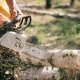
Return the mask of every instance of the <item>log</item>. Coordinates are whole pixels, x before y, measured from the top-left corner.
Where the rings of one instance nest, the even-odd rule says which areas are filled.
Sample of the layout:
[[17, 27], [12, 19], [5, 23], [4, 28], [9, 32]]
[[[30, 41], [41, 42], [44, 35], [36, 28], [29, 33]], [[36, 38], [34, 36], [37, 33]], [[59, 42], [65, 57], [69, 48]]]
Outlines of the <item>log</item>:
[[[46, 50], [43, 49], [38, 47], [33, 44], [26, 42], [27, 39], [26, 36], [20, 33], [10, 32], [8, 32], [2, 37], [1, 38], [0, 50], [1, 50], [7, 54], [6, 52], [8, 52], [14, 54], [14, 56], [15, 57], [11, 56], [13, 57], [11, 58], [17, 61], [14, 62], [18, 62], [16, 59], [14, 59], [14, 57], [16, 58], [17, 55], [18, 59], [19, 60], [20, 60], [26, 64], [29, 64], [40, 65], [40, 64], [44, 66], [45, 65], [49, 66], [49, 64], [46, 59], [46, 52], [47, 54]], [[6, 55], [5, 58], [6, 60]]]
[[[0, 64], [1, 67], [3, 62], [3, 66], [5, 63], [8, 67], [8, 61], [10, 65], [10, 63], [13, 65], [15, 65], [11, 63], [14, 62], [12, 63], [17, 62], [14, 64], [16, 64], [23, 68], [24, 67], [24, 63], [22, 66], [21, 64], [22, 62], [25, 63], [25, 67], [26, 66], [31, 64], [33, 66], [29, 66], [30, 68], [29, 70], [27, 66], [26, 69], [26, 70], [16, 69], [15, 67], [14, 71], [15, 77], [20, 79], [16, 79], [19, 80], [23, 78], [25, 80], [24, 77], [27, 78], [31, 79], [32, 80], [31, 78], [43, 79], [43, 78], [45, 79], [46, 78], [46, 80], [48, 79], [52, 79], [52, 75], [54, 76], [57, 72], [59, 74], [58, 76], [60, 75], [58, 70], [60, 69], [57, 69], [57, 71], [55, 74], [54, 70], [55, 71], [54, 67], [53, 69], [51, 68], [49, 68], [51, 71], [47, 73], [47, 72], [46, 70], [44, 74], [42, 71], [44, 70], [43, 67], [44, 66], [51, 67], [49, 66], [56, 67], [56, 68], [69, 69], [64, 71], [69, 75], [67, 76], [72, 76], [74, 79], [74, 77], [76, 74], [75, 70], [77, 69], [78, 71], [80, 68], [80, 50], [49, 50], [47, 51], [34, 45], [27, 42], [25, 41], [27, 40], [25, 36], [22, 34], [17, 33], [13, 32], [8, 32], [1, 38], [0, 39], [0, 48], [1, 52], [4, 52], [0, 54], [0, 61], [3, 61], [1, 62], [0, 62], [1, 66]], [[30, 72], [30, 75], [26, 77], [25, 76]], [[38, 66], [40, 65], [41, 65], [43, 66]], [[35, 66], [36, 64], [37, 66]], [[47, 77], [45, 77], [46, 75]], [[32, 68], [33, 67], [35, 68]], [[33, 74], [35, 75], [32, 75]]]
[[[3, 46], [0, 46], [0, 50], [2, 50], [7, 54], [6, 52], [15, 54], [13, 55], [10, 54], [10, 55], [9, 59], [11, 60], [12, 58], [12, 61], [15, 60], [15, 62], [18, 62], [18, 59], [21, 63], [21, 61], [25, 63], [25, 64], [29, 64], [40, 65], [50, 67], [52, 66], [58, 68], [63, 68], [74, 69], [72, 70], [76, 69], [80, 69], [80, 50], [48, 50], [48, 51], [43, 49], [39, 47], [34, 45], [35, 44], [31, 44], [25, 41], [27, 40], [25, 36], [22, 34], [17, 33], [13, 32], [7, 32], [1, 39], [1, 45]], [[6, 55], [2, 55], [5, 56], [5, 57], [3, 57], [7, 62], [8, 60], [8, 55], [6, 59], [6, 57]], [[15, 57], [17, 59], [14, 59]]]
[[77, 76], [78, 80], [80, 78], [79, 75], [80, 75], [80, 71], [78, 69], [77, 71], [70, 69], [62, 69], [50, 67], [42, 67], [40, 68], [36, 67], [38, 68], [33, 67], [25, 69], [24, 70], [19, 67], [16, 67], [14, 70], [14, 79], [17, 80], [59, 80], [57, 79], [64, 80], [75, 80], [75, 76]]
[[[40, 69], [33, 67], [35, 68], [29, 68], [25, 70], [20, 70], [19, 66], [18, 68], [17, 66], [14, 70], [14, 79], [17, 80], [45, 80], [43, 79], [48, 80], [55, 80], [56, 79], [57, 80], [59, 78], [60, 74], [59, 69], [57, 68], [48, 67], [38, 68]], [[54, 77], [53, 78], [53, 76], [54, 76]]]
[[50, 15], [56, 17], [62, 17], [74, 19], [80, 19], [80, 17], [78, 15], [72, 14], [59, 13], [54, 12], [52, 11], [42, 10], [38, 10], [29, 8], [25, 8], [21, 7], [20, 9], [25, 12], [34, 13], [41, 15]]
[[[26, 8], [30, 7], [29, 8], [35, 7], [40, 8], [45, 8], [45, 5], [37, 4], [28, 3], [26, 4], [18, 4], [19, 7], [25, 7], [23, 8], [28, 7]], [[66, 6], [69, 7], [70, 5], [70, 3], [59, 3], [61, 4], [54, 5], [53, 4], [51, 8], [55, 8], [66, 7]]]
[[[61, 68], [66, 69], [64, 68], [70, 69], [74, 69], [72, 70], [78, 69], [79, 71], [80, 67], [80, 50], [48, 50], [45, 55], [45, 59], [47, 60], [43, 61], [41, 60], [36, 58], [30, 57], [28, 55], [21, 53], [19, 53], [20, 57], [20, 59], [24, 61], [26, 60], [26, 62], [29, 63], [28, 59], [28, 56], [32, 64], [38, 65], [39, 61], [40, 63], [40, 64], [44, 66], [48, 66], [51, 67], [52, 66], [57, 68]], [[49, 65], [48, 63], [49, 61]], [[42, 54], [42, 56], [43, 56], [43, 55]], [[23, 59], [24, 57], [24, 60]], [[28, 62], [27, 62], [27, 61], [28, 61]]]
[[[6, 53], [3, 54], [3, 52], [0, 56], [0, 60], [8, 62], [10, 62], [10, 63], [14, 61], [17, 62], [19, 61], [19, 63], [23, 61], [26, 65], [27, 66], [29, 64], [37, 65], [41, 72], [41, 70], [39, 66], [38, 65], [49, 66], [50, 68], [50, 66], [58, 68], [69, 69], [70, 69], [70, 71], [66, 73], [68, 74], [70, 72], [71, 72], [70, 75], [72, 72], [74, 76], [73, 77], [75, 76], [75, 69], [78, 69], [79, 71], [80, 67], [80, 50], [49, 50], [47, 51], [34, 45], [27, 42], [25, 41], [27, 40], [25, 36], [21, 34], [13, 32], [10, 32], [6, 33], [1, 39], [1, 41], [0, 50]], [[36, 75], [39, 71], [35, 69], [33, 70], [25, 71], [28, 72], [33, 71], [34, 74], [35, 71], [36, 73]], [[24, 75], [20, 73], [20, 75], [18, 72], [19, 76]], [[30, 66], [30, 68], [32, 67], [36, 67], [34, 66]], [[46, 77], [48, 74], [45, 73]], [[23, 66], [24, 68], [24, 65], [20, 65]], [[41, 74], [43, 72], [39, 73]], [[7, 60], [9, 59], [10, 61]], [[31, 74], [32, 74], [32, 72], [30, 73]], [[26, 72], [25, 74], [27, 74]], [[17, 74], [16, 76], [18, 76]], [[19, 78], [21, 78], [20, 76]], [[50, 72], [49, 73], [50, 75]]]
[[63, 68], [74, 69], [72, 70], [76, 69], [80, 69], [80, 50], [49, 50], [48, 53], [50, 53], [46, 55], [48, 55], [48, 60], [50, 64], [51, 62], [51, 65], [55, 66], [57, 68]]
[[66, 11], [69, 13], [79, 13], [79, 10], [72, 8], [71, 8]]
[[[12, 51], [14, 55], [12, 57], [15, 55], [15, 57], [18, 57], [15, 62], [18, 62], [16, 61], [20, 60], [26, 64], [30, 64], [39, 65], [41, 64], [43, 66], [49, 66], [49, 67], [53, 66], [57, 68], [61, 68], [76, 69], [80, 69], [80, 50], [50, 50], [48, 51], [43, 49], [39, 47], [34, 45], [35, 44], [31, 44], [25, 41], [28, 40], [25, 38], [27, 37], [22, 34], [17, 33], [13, 32], [7, 32], [1, 39], [1, 43], [2, 47], [1, 45], [0, 50], [2, 50], [6, 52], [9, 50], [10, 52], [8, 53], [12, 53]], [[13, 59], [14, 61], [14, 58], [10, 58]], [[16, 54], [17, 52], [18, 54], [18, 55]], [[6, 57], [5, 58], [6, 60]]]
[[66, 17], [74, 19], [80, 18], [76, 15], [72, 14], [67, 14]]

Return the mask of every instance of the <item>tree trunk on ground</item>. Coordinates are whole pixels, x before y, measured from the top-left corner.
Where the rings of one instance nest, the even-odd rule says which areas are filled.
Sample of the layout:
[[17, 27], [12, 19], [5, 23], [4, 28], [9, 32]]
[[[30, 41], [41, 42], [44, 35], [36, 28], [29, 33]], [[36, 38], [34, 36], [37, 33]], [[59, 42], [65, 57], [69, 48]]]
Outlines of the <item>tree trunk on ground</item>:
[[74, 4], [74, 0], [71, 0], [70, 5], [73, 6]]
[[46, 0], [46, 9], [51, 8], [51, 0]]
[[51, 63], [51, 65], [56, 67], [57, 68], [62, 68], [75, 69], [80, 69], [80, 50], [49, 50], [48, 52], [50, 53], [46, 55], [50, 58], [48, 58], [49, 63]]
[[[1, 51], [3, 48], [3, 52], [6, 51], [8, 52], [8, 53], [4, 53], [5, 54], [1, 53], [4, 55], [1, 55], [1, 60], [3, 57], [3, 60], [8, 61], [11, 63], [12, 61], [14, 63], [15, 60], [16, 63], [14, 64], [18, 64], [19, 66], [18, 60], [20, 62], [24, 62], [26, 64], [36, 65], [39, 66], [37, 65], [52, 67], [50, 66], [54, 67], [55, 66], [57, 68], [61, 68], [65, 69], [64, 68], [71, 69], [75, 70], [73, 69], [78, 69], [79, 71], [80, 67], [80, 50], [49, 50], [47, 51], [43, 49], [36, 47], [35, 45], [27, 44], [28, 46], [24, 49], [28, 49], [24, 51], [27, 53], [22, 52], [20, 53], [16, 53], [16, 52], [9, 49], [9, 51], [9, 53], [8, 51], [8, 49], [4, 49], [4, 47], [0, 46]], [[32, 54], [30, 53], [32, 53], [33, 50], [33, 55], [34, 53], [36, 57], [32, 56], [31, 57], [28, 53]], [[36, 55], [40, 55], [38, 57], [38, 59]], [[9, 56], [10, 54], [10, 58]], [[40, 56], [42, 57], [39, 57]]]
[[[17, 68], [14, 69], [14, 76], [15, 80], [45, 80], [43, 79], [48, 80], [57, 80], [60, 75], [59, 70], [60, 69], [56, 68], [48, 67], [49, 68], [46, 67], [42, 68], [44, 67], [40, 68], [37, 68], [33, 67], [35, 68], [31, 67], [33, 68], [28, 68], [25, 70], [19, 70], [21, 69], [17, 67]], [[54, 76], [54, 77], [53, 78], [53, 76]]]
[[[17, 80], [56, 80], [60, 78], [60, 80], [74, 80], [76, 73], [76, 71], [71, 69], [62, 69], [49, 67], [45, 67], [37, 68], [39, 67], [35, 68], [35, 67], [28, 68], [24, 70], [23, 70], [18, 67], [17, 66], [14, 70], [14, 79]], [[78, 73], [79, 75], [79, 72]], [[69, 76], [69, 77], [68, 78], [68, 76]]]

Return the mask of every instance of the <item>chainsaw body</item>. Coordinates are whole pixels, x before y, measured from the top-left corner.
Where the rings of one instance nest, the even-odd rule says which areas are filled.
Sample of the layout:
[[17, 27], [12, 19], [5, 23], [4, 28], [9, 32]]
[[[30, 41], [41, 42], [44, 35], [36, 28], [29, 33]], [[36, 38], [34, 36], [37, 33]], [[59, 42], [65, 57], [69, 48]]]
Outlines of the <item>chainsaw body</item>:
[[[46, 52], [47, 54], [46, 50], [43, 49], [38, 47], [33, 44], [26, 42], [27, 38], [26, 36], [20, 33], [17, 33], [15, 32], [10, 31], [6, 33], [0, 38], [0, 45], [4, 47], [2, 48], [9, 48], [7, 49], [12, 50], [19, 53], [20, 59], [23, 61], [28, 62], [28, 60], [32, 61], [30, 62], [36, 65], [39, 63], [44, 66], [47, 65], [45, 66], [49, 66], [49, 62], [48, 64], [47, 59]], [[6, 49], [2, 50], [5, 52], [4, 50]]]
[[[30, 16], [24, 17], [22, 19], [21, 18], [21, 16], [17, 17], [15, 20], [11, 21], [7, 20], [9, 21], [7, 22], [3, 20], [3, 22], [0, 28], [1, 31], [0, 32], [2, 31], [3, 34], [2, 35], [0, 39], [0, 45], [4, 47], [2, 48], [6, 48], [1, 50], [4, 52], [6, 52], [6, 50], [4, 49], [12, 50], [19, 53], [20, 58], [21, 60], [26, 62], [30, 62], [36, 65], [39, 63], [41, 63], [39, 64], [46, 66], [44, 65], [49, 66], [50, 65], [47, 61], [47, 57], [46, 52], [47, 54], [46, 50], [44, 50], [38, 47], [33, 44], [29, 43], [25, 40], [27, 40], [27, 37], [23, 34], [20, 32], [25, 29], [29, 26], [30, 26], [31, 22], [31, 17]], [[16, 28], [15, 25], [20, 19], [22, 20], [20, 21], [20, 25]], [[27, 21], [29, 17], [30, 19], [29, 18], [30, 21], [27, 25]], [[23, 23], [24, 20], [24, 25]], [[13, 28], [14, 26], [15, 28]]]

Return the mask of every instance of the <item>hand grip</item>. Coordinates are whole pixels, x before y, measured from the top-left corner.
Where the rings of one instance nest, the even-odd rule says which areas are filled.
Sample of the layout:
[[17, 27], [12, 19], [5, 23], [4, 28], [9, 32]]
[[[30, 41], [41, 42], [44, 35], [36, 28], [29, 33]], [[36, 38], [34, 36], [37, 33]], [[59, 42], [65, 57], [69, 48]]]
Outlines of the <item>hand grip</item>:
[[23, 15], [21, 15], [17, 16], [13, 21], [10, 22], [11, 27], [12, 26], [14, 25], [21, 20], [22, 16]]
[[[18, 31], [19, 32], [25, 29], [30, 26], [31, 22], [31, 16], [22, 17], [22, 15], [18, 15], [20, 16], [17, 16], [14, 20], [10, 22], [8, 21], [4, 21], [3, 23], [3, 27], [0, 29], [5, 32], [10, 31]], [[17, 27], [14, 25], [18, 22], [20, 22], [20, 25]], [[29, 22], [28, 20], [29, 18]], [[27, 23], [28, 21], [28, 25]]]
[[[21, 31], [25, 29], [30, 26], [31, 22], [32, 21], [31, 16], [25, 16], [27, 17], [23, 17], [21, 21], [20, 26], [20, 27], [16, 30]], [[29, 23], [27, 24], [28, 19], [29, 19]], [[24, 20], [25, 20], [24, 25], [23, 22]], [[23, 23], [23, 26], [22, 25]]]

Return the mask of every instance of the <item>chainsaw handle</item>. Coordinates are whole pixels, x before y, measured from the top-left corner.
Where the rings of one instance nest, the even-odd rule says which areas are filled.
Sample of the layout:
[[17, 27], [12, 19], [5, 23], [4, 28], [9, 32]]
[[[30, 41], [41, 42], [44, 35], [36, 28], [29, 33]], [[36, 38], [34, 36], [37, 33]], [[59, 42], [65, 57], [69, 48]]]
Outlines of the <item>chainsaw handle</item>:
[[[22, 15], [18, 15], [20, 16], [17, 16], [14, 20], [10, 22], [6, 21], [3, 22], [3, 26], [0, 30], [4, 31], [5, 32], [10, 31], [14, 31], [19, 32], [25, 29], [30, 26], [31, 22], [31, 16], [22, 17]], [[15, 24], [18, 22], [20, 22], [20, 24], [17, 28]], [[29, 22], [28, 20], [29, 18]], [[28, 21], [28, 25], [27, 23]]]
[[[13, 31], [21, 31], [25, 29], [30, 26], [32, 19], [31, 21], [31, 16], [30, 15], [28, 16], [22, 17], [22, 15], [18, 15], [20, 16], [17, 16], [14, 20], [10, 22], [11, 26], [13, 26], [18, 22], [20, 21], [20, 24], [17, 28], [15, 27], [12, 28]], [[28, 18], [29, 19], [29, 23], [28, 20]], [[28, 25], [27, 23], [28, 22]]]
[[[32, 20], [30, 14], [29, 16], [23, 17], [19, 26], [21, 26], [17, 28], [19, 29], [16, 30], [21, 31], [25, 29], [30, 26]], [[28, 19], [29, 19], [29, 23], [27, 24]], [[23, 21], [25, 20], [25, 22]], [[24, 22], [24, 25], [23, 23]]]
[[21, 20], [22, 16], [23, 15], [20, 15], [18, 16], [12, 21], [9, 23], [13, 26], [14, 25]]

